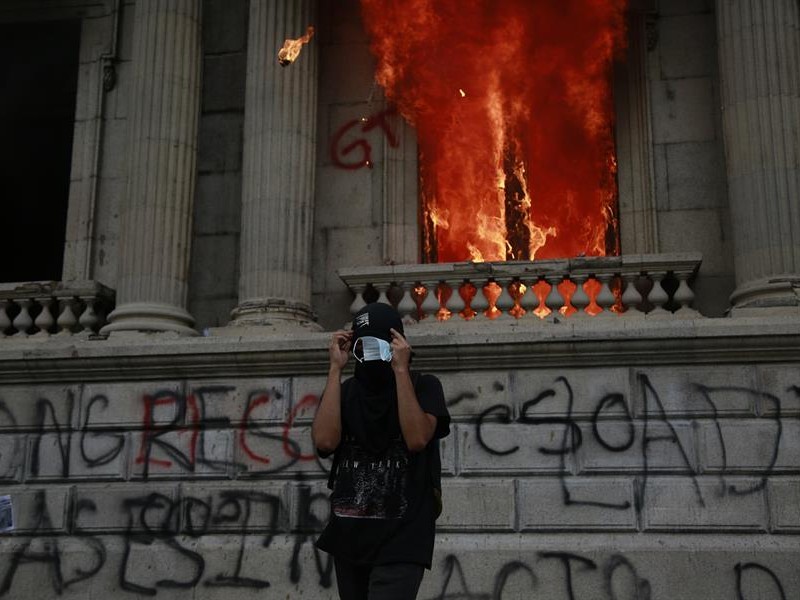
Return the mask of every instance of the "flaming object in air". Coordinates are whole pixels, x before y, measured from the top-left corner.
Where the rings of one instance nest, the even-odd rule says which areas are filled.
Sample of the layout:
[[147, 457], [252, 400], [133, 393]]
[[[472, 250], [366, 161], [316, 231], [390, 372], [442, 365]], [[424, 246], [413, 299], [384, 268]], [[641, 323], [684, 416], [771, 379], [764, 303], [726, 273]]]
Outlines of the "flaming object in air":
[[613, 60], [624, 49], [626, 0], [420, 0], [360, 0], [372, 50], [378, 60], [376, 78], [404, 117], [416, 128], [418, 140], [423, 252], [427, 262], [521, 260], [618, 253], [616, 164], [611, 80]]
[[282, 47], [278, 53], [278, 61], [281, 66], [287, 66], [295, 61], [299, 55], [303, 45], [309, 42], [313, 36], [315, 31], [313, 26], [308, 26], [306, 33], [298, 39], [286, 39]]

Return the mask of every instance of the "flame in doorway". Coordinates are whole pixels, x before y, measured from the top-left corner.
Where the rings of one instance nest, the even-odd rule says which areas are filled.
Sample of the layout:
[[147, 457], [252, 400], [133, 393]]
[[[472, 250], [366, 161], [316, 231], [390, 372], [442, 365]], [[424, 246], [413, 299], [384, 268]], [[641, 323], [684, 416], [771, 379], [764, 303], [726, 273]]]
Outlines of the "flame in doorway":
[[531, 259], [618, 253], [616, 162], [613, 132], [612, 61], [624, 46], [624, 11], [628, 0], [471, 0], [361, 0], [364, 20], [378, 64], [375, 78], [418, 133], [424, 253], [430, 262]]

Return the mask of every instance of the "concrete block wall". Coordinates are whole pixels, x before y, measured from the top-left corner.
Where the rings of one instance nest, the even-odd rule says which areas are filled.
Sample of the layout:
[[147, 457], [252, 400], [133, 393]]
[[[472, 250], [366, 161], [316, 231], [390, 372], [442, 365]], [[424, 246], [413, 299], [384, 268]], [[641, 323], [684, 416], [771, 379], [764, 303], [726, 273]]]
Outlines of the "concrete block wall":
[[729, 305], [728, 298], [734, 287], [733, 255], [725, 160], [721, 123], [714, 0], [661, 0], [658, 5], [657, 46], [648, 55], [648, 76], [650, 85], [658, 233], [661, 252], [701, 251], [703, 255], [703, 263], [694, 288], [697, 295], [696, 307], [706, 316], [721, 316]]
[[230, 311], [238, 304], [239, 254], [241, 222], [242, 153], [247, 50], [248, 2], [244, 0], [203, 0], [203, 56], [201, 113], [199, 127], [198, 154], [189, 285], [189, 309], [199, 328], [225, 326], [230, 320]]
[[[800, 375], [795, 363], [446, 371], [439, 373], [453, 419], [451, 435], [442, 442], [444, 512], [440, 518], [433, 569], [426, 576], [419, 598], [680, 599], [780, 599], [800, 596], [800, 509]], [[315, 552], [311, 543], [328, 515], [326, 476], [329, 463], [314, 456], [308, 428], [324, 379], [315, 375], [219, 378], [0, 385], [0, 494], [11, 496], [18, 529], [0, 536], [0, 598], [82, 598], [155, 596], [170, 598], [335, 598], [329, 557]]]
[[[383, 161], [384, 131], [378, 126], [364, 131], [364, 119], [376, 116], [386, 109], [381, 90], [374, 82], [375, 63], [369, 49], [367, 36], [362, 27], [358, 0], [344, 0], [340, 2], [320, 2], [319, 7], [319, 34], [315, 42], [319, 44], [319, 72], [316, 186], [312, 266], [312, 305], [325, 329], [339, 329], [349, 316], [348, 306], [352, 301], [351, 293], [334, 272], [346, 266], [368, 266], [381, 264], [383, 237]], [[388, 126], [399, 127], [396, 116], [387, 120]]]
[[125, 197], [128, 178], [127, 169], [128, 120], [130, 97], [130, 88], [133, 74], [132, 61], [132, 43], [135, 5], [133, 0], [126, 0], [122, 3], [119, 18], [117, 59], [115, 63], [116, 84], [113, 89], [106, 93], [103, 120], [101, 154], [99, 164], [99, 181], [97, 185], [97, 199], [94, 209], [94, 219], [91, 264], [91, 275], [85, 274], [82, 278], [91, 278], [115, 288], [117, 279], [119, 224], [119, 213]]

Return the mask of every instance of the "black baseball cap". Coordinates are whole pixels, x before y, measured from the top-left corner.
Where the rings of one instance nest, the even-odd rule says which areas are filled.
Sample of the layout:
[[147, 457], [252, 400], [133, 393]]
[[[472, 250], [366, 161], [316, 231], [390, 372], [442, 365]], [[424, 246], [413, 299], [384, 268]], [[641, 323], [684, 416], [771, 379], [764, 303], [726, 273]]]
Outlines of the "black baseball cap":
[[369, 336], [375, 337], [390, 342], [392, 341], [390, 329], [394, 329], [404, 336], [404, 331], [400, 314], [391, 306], [383, 303], [375, 302], [366, 305], [355, 315], [352, 323], [353, 337], [353, 342], [360, 337]]

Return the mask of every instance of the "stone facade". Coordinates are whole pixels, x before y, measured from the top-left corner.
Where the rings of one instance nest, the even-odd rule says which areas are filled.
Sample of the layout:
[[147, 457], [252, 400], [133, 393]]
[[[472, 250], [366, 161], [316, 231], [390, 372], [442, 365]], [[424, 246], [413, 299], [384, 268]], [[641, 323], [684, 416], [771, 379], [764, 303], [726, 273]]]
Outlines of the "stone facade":
[[[800, 379], [797, 361], [787, 360], [800, 339], [800, 327], [743, 321], [736, 331], [707, 322], [601, 333], [594, 324], [552, 332], [549, 338], [509, 325], [471, 334], [413, 333], [420, 368], [440, 375], [453, 419], [451, 435], [442, 443], [444, 505], [434, 563], [419, 597], [529, 597], [537, 594], [552, 598], [788, 598], [800, 591], [798, 533]], [[12, 497], [18, 530], [2, 541], [3, 593], [12, 597], [40, 597], [42, 576], [63, 597], [87, 597], [116, 591], [171, 597], [248, 598], [270, 593], [283, 597], [335, 598], [328, 558], [314, 554], [311, 543], [327, 514], [325, 480], [330, 461], [315, 458], [308, 429], [325, 375], [325, 333], [305, 333], [283, 338], [137, 340], [120, 345], [98, 342], [53, 348], [48, 359], [24, 362], [3, 351], [0, 437], [4, 491]], [[644, 340], [648, 334], [662, 339], [658, 348]]]
[[[12, 499], [16, 530], [0, 535], [0, 597], [336, 598], [331, 562], [311, 544], [328, 514], [325, 483], [329, 463], [314, 456], [309, 429], [327, 367], [327, 331], [340, 327], [369, 292], [338, 277], [340, 269], [392, 296], [389, 284], [438, 283], [430, 266], [418, 265], [416, 150], [413, 130], [392, 113], [373, 81], [374, 66], [356, 0], [136, 0], [62, 0], [34, 4], [14, 0], [0, 8], [0, 21], [81, 18], [83, 29], [63, 282], [0, 282], [0, 492]], [[605, 317], [424, 321], [407, 329], [419, 369], [440, 376], [453, 419], [452, 434], [442, 443], [444, 501], [432, 571], [425, 578], [419, 598], [710, 599], [775, 600], [800, 596], [800, 314], [798, 307], [798, 79], [800, 10], [794, 0], [632, 0], [629, 59], [616, 73], [623, 262], [649, 266], [651, 312], [617, 318], [605, 302]], [[677, 252], [703, 256], [690, 296], [668, 303], [656, 293]], [[309, 21], [317, 33], [295, 64], [280, 69], [275, 58], [282, 39], [301, 35]], [[150, 109], [166, 97], [170, 137], [153, 136], [160, 118]], [[143, 171], [161, 151], [165, 170], [152, 186]], [[386, 264], [408, 265], [404, 281], [375, 275]], [[117, 315], [98, 333], [116, 291]], [[644, 267], [633, 267], [624, 280], [630, 284]]]

